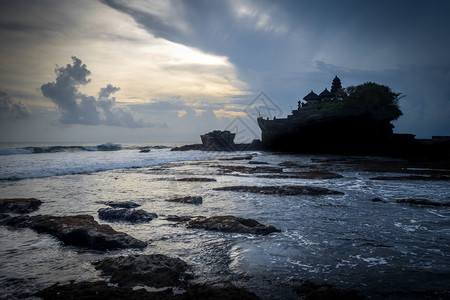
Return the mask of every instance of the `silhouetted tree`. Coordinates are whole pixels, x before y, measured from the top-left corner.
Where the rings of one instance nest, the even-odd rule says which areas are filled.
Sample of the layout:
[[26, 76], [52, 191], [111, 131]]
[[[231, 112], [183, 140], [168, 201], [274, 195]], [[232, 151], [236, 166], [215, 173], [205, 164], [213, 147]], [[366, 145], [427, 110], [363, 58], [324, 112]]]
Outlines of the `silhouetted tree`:
[[357, 86], [351, 86], [346, 88], [345, 91], [348, 94], [347, 99], [349, 106], [356, 108], [362, 109], [373, 114], [382, 113], [391, 115], [393, 121], [402, 115], [398, 102], [402, 94], [393, 92], [388, 86], [380, 85], [372, 82], [368, 82]]

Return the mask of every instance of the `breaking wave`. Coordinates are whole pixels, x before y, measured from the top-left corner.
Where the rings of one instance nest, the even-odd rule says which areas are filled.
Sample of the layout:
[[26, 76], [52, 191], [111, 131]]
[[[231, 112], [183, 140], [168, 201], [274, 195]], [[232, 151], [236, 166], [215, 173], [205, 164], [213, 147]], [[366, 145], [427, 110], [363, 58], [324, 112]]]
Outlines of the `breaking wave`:
[[149, 146], [128, 146], [124, 147], [120, 144], [117, 144], [108, 142], [103, 144], [92, 146], [88, 145], [84, 146], [76, 145], [63, 146], [59, 145], [45, 146], [32, 146], [13, 148], [0, 148], [0, 155], [8, 155], [31, 154], [50, 153], [69, 152], [92, 151], [115, 151], [127, 149], [135, 149], [139, 150], [148, 149], [166, 149], [171, 147], [163, 145]]

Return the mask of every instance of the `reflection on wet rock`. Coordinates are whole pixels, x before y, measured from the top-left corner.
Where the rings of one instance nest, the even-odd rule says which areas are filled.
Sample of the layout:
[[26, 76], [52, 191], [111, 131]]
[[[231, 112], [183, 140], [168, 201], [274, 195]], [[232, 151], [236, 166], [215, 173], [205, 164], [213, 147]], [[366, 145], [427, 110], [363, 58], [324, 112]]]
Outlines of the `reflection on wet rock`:
[[147, 243], [134, 238], [127, 234], [115, 230], [108, 225], [97, 223], [92, 216], [88, 215], [63, 216], [61, 217], [45, 215], [38, 215], [36, 216], [25, 216], [10, 218], [3, 222], [4, 225], [16, 228], [30, 228], [39, 233], [45, 233], [53, 235], [67, 245], [79, 246], [93, 249], [104, 250], [123, 248], [145, 248]]
[[42, 203], [43, 202], [39, 200], [34, 198], [14, 198], [10, 199], [0, 199], [0, 213], [16, 213], [23, 214], [33, 212], [39, 209], [39, 208]]
[[182, 203], [195, 204], [202, 204], [202, 197], [200, 196], [185, 196], [187, 197], [176, 198], [167, 200], [165, 201], [172, 202]]
[[267, 226], [262, 224], [255, 220], [251, 219], [242, 218], [233, 216], [222, 216], [204, 217], [200, 216], [192, 219], [187, 223], [187, 228], [196, 228], [209, 230], [214, 231], [226, 232], [245, 233], [258, 234], [265, 235], [269, 234], [273, 232], [282, 232], [273, 226]]
[[119, 221], [133, 223], [138, 223], [149, 222], [154, 219], [158, 217], [158, 215], [154, 213], [150, 213], [143, 210], [128, 209], [124, 208], [120, 209], [110, 208], [102, 208], [98, 210], [99, 218], [103, 220], [112, 221]]
[[326, 188], [317, 187], [311, 186], [297, 186], [286, 185], [282, 186], [231, 186], [214, 188], [214, 190], [219, 191], [228, 191], [243, 192], [256, 193], [270, 195], [334, 195], [342, 195], [345, 193], [338, 191], [330, 190]]
[[116, 283], [121, 287], [133, 287], [139, 285], [143, 285], [158, 288], [172, 286], [180, 286], [190, 276], [186, 273], [188, 266], [182, 259], [170, 257], [160, 254], [152, 254], [150, 255], [133, 255], [107, 258], [93, 263], [96, 269], [101, 270], [104, 275], [111, 276], [109, 282]]

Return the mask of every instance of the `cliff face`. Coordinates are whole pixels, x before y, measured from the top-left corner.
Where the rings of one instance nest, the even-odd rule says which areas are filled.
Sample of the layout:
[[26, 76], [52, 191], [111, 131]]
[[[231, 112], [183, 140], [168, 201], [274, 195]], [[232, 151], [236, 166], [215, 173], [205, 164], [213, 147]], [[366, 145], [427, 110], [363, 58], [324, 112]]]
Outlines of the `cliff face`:
[[365, 114], [357, 116], [318, 118], [305, 123], [292, 121], [288, 119], [282, 120], [267, 120], [259, 119], [258, 121], [262, 131], [262, 141], [264, 145], [272, 149], [299, 152], [340, 153], [355, 153], [368, 152], [372, 150], [376, 150], [380, 148], [389, 141], [392, 134], [392, 126], [389, 121], [384, 120], [376, 121]]
[[262, 141], [265, 146], [271, 149], [298, 152], [333, 153], [380, 153], [392, 139], [393, 126], [390, 122], [397, 117], [392, 111], [380, 109], [376, 110], [369, 110], [353, 107], [338, 106], [338, 101], [332, 109], [327, 109], [328, 103], [323, 103], [307, 106], [301, 109], [293, 111], [286, 119], [265, 120], [259, 117], [258, 122], [262, 132]]

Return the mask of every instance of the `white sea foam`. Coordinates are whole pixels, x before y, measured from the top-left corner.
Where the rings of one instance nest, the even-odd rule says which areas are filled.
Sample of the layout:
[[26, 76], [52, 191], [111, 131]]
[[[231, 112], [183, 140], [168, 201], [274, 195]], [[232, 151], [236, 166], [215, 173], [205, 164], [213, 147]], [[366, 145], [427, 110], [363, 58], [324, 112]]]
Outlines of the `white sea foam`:
[[168, 150], [156, 150], [145, 153], [141, 153], [137, 150], [128, 149], [119, 151], [120, 145], [114, 144], [104, 144], [106, 145], [96, 146], [97, 150], [87, 151], [63, 151], [42, 153], [38, 155], [14, 155], [8, 155], [0, 156], [0, 180], [16, 180], [20, 179], [45, 177], [74, 174], [83, 174], [116, 169], [148, 167], [175, 161], [195, 160], [205, 158], [212, 155], [208, 153], [199, 151], [181, 152], [172, 152]]

